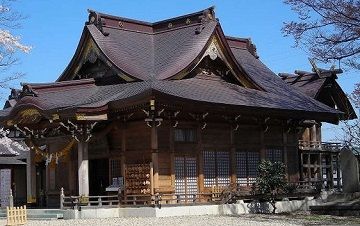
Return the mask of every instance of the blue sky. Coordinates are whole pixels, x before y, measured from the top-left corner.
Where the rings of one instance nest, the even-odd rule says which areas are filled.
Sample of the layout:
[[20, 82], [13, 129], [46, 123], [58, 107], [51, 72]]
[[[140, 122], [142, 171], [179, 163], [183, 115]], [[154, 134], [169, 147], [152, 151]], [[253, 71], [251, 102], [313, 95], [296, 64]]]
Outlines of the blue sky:
[[[85, 23], [88, 17], [87, 8], [114, 15], [152, 22], [201, 10], [214, 5], [216, 14], [226, 35], [241, 37], [250, 37], [256, 45], [261, 60], [276, 73], [283, 72], [292, 72], [296, 69], [311, 70], [306, 53], [302, 50], [293, 47], [293, 39], [283, 37], [280, 30], [284, 21], [288, 21], [297, 18], [288, 5], [283, 4], [281, 0], [225, 0], [212, 1], [208, 0], [195, 1], [185, 0], [155, 0], [151, 1], [143, 0], [116, 0], [86, 0], [64, 0], [60, 1], [50, 0], [18, 0], [14, 5], [15, 9], [28, 17], [23, 23], [22, 29], [14, 31], [21, 36], [24, 43], [33, 46], [31, 53], [19, 55], [22, 63], [16, 66], [16, 70], [27, 74], [20, 81], [35, 82], [51, 82], [56, 80], [68, 64], [74, 53]], [[346, 93], [351, 92], [355, 83], [360, 81], [358, 74], [352, 71], [347, 71], [339, 77], [338, 81]], [[336, 134], [333, 126], [325, 125], [323, 132], [323, 140], [331, 140]], [[18, 81], [12, 85], [18, 87]]]

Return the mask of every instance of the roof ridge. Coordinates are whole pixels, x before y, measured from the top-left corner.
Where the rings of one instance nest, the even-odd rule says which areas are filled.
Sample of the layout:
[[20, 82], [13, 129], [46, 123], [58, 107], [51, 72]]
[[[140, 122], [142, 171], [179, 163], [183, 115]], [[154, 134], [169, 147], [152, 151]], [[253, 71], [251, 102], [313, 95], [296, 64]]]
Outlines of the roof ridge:
[[[109, 29], [121, 30], [124, 31], [138, 33], [149, 35], [155, 35], [163, 33], [170, 32], [177, 30], [183, 29], [194, 26], [197, 26], [201, 23], [194, 23], [189, 25], [183, 26], [181, 26], [165, 30], [152, 32], [141, 31], [128, 29], [119, 27], [107, 26], [103, 26]], [[89, 26], [88, 24], [87, 26]]]
[[204, 14], [204, 12], [208, 12], [212, 14], [213, 18], [215, 18], [215, 14], [214, 9], [215, 11], [215, 6], [212, 6], [202, 10], [192, 13], [186, 14], [180, 16], [174, 17], [167, 19], [161, 20], [153, 23], [151, 24], [155, 25], [163, 23], [167, 23], [173, 21], [180, 20], [185, 18], [192, 17], [198, 15], [200, 16]]
[[168, 19], [162, 20], [155, 22], [149, 22], [122, 17], [107, 14], [99, 12], [92, 10], [88, 10], [89, 14], [89, 18], [85, 25], [93, 24], [105, 35], [109, 35], [103, 29], [103, 27], [128, 28], [127, 29], [138, 31], [143, 31], [147, 32], [152, 33], [159, 31], [167, 30], [181, 26], [186, 26], [203, 22], [203, 20], [216, 20], [214, 10], [214, 6], [213, 6], [197, 12], [196, 12], [175, 17]]
[[[206, 11], [210, 11], [214, 17], [215, 19], [215, 14], [214, 9], [215, 11], [215, 6], [212, 6], [205, 9], [195, 12], [182, 15], [170, 18], [157, 21], [153, 22], [149, 22], [141, 20], [131, 19], [132, 18], [123, 17], [112, 15], [105, 13], [99, 12], [94, 10], [88, 9], [89, 15], [89, 20], [91, 14], [94, 13], [102, 17], [106, 17], [112, 19], [130, 22], [145, 25], [152, 26], [157, 25], [162, 23], [166, 23], [194, 16], [203, 14]], [[89, 22], [91, 22], [90, 19]]]
[[59, 82], [47, 83], [21, 83], [22, 86], [29, 86], [36, 89], [43, 89], [55, 87], [59, 87], [72, 86], [90, 84], [95, 84], [95, 80], [92, 78], [88, 79], [72, 80], [61, 81]]

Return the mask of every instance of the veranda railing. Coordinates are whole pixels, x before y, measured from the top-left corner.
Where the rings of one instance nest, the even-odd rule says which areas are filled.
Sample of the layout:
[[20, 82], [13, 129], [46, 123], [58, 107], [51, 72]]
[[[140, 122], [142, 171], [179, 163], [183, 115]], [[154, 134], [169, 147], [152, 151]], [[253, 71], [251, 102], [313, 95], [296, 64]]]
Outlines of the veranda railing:
[[[242, 187], [228, 189], [224, 188], [212, 189], [212, 191], [208, 193], [185, 194], [180, 194], [158, 193], [154, 195], [120, 195], [98, 196], [65, 196], [63, 190], [61, 190], [60, 201], [60, 205], [61, 209], [71, 208], [76, 209], [80, 209], [83, 207], [91, 207], [95, 208], [104, 207], [116, 207], [139, 206], [161, 207], [163, 205], [180, 205], [207, 204], [214, 204], [225, 203], [231, 200], [236, 200], [240, 199], [249, 201], [257, 199], [258, 195], [249, 193], [251, 189]], [[313, 194], [319, 191], [319, 187], [322, 181], [301, 181], [294, 183], [288, 183], [294, 185], [294, 192], [290, 194], [279, 195], [280, 199], [287, 196], [296, 197], [303, 197], [309, 194]]]

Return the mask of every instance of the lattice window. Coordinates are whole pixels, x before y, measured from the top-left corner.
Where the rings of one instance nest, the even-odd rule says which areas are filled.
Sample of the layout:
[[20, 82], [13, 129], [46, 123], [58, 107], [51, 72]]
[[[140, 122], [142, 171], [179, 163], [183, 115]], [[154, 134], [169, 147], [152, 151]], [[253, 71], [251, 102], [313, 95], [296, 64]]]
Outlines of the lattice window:
[[267, 149], [266, 152], [266, 156], [267, 160], [274, 162], [283, 162], [283, 150], [282, 150], [278, 148], [275, 148], [271, 149]]
[[229, 152], [204, 151], [203, 153], [204, 159], [204, 186], [206, 187], [210, 187], [214, 185], [217, 186], [221, 187], [228, 186], [230, 183], [230, 169]]
[[[197, 169], [196, 158], [192, 157], [191, 157], [177, 156], [179, 157], [175, 157], [175, 194], [191, 194], [191, 195], [187, 196], [190, 198], [192, 194], [196, 194], [197, 194], [198, 190], [197, 185]], [[184, 199], [184, 195], [180, 196]]]
[[188, 157], [185, 158], [186, 174], [186, 185], [187, 183], [186, 190], [187, 190], [186, 193], [189, 194], [197, 194], [198, 190], [197, 176], [197, 171], [196, 158]]
[[248, 181], [249, 185], [250, 185], [256, 181], [256, 178], [258, 174], [258, 167], [260, 160], [260, 156], [258, 152], [249, 152], [247, 153], [248, 171]]
[[110, 159], [110, 179], [115, 178], [117, 178], [121, 176], [121, 160], [119, 159]]
[[186, 187], [185, 178], [185, 162], [184, 157], [175, 157], [175, 194], [184, 194], [185, 192], [185, 185]]
[[229, 152], [216, 152], [217, 170], [217, 186], [222, 187], [228, 186], [230, 184], [230, 180], [229, 173], [230, 175], [230, 170]]
[[236, 152], [236, 167], [237, 179], [237, 183], [244, 186], [249, 186], [256, 181], [256, 179], [258, 172], [258, 166], [260, 161], [260, 157], [259, 152], [254, 152], [238, 151], [240, 152]]
[[211, 151], [205, 151], [203, 152], [204, 164], [204, 186], [206, 187], [210, 187], [214, 185], [216, 185], [216, 163], [215, 152]]
[[237, 180], [237, 184], [247, 184], [247, 153], [245, 152], [236, 152], [236, 168]]

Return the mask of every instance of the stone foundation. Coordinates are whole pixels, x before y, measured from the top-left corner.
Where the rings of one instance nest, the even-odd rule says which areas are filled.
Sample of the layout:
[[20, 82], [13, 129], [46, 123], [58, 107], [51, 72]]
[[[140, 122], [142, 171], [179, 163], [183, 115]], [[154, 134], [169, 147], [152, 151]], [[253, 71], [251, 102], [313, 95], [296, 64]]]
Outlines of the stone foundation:
[[[245, 203], [241, 200], [234, 204], [210, 205], [200, 205], [178, 206], [162, 206], [161, 208], [145, 207], [135, 207], [113, 208], [90, 208], [84, 207], [80, 210], [65, 210], [64, 215], [64, 219], [75, 219], [98, 218], [130, 217], [167, 217], [180, 216], [203, 215], [236, 215], [252, 213], [272, 213], [272, 206], [268, 203], [263, 203], [255, 202]], [[311, 196], [302, 200], [282, 201], [276, 202], [276, 213], [281, 213], [288, 212], [309, 210], [309, 206], [314, 206], [322, 204], [323, 200], [313, 199]]]

